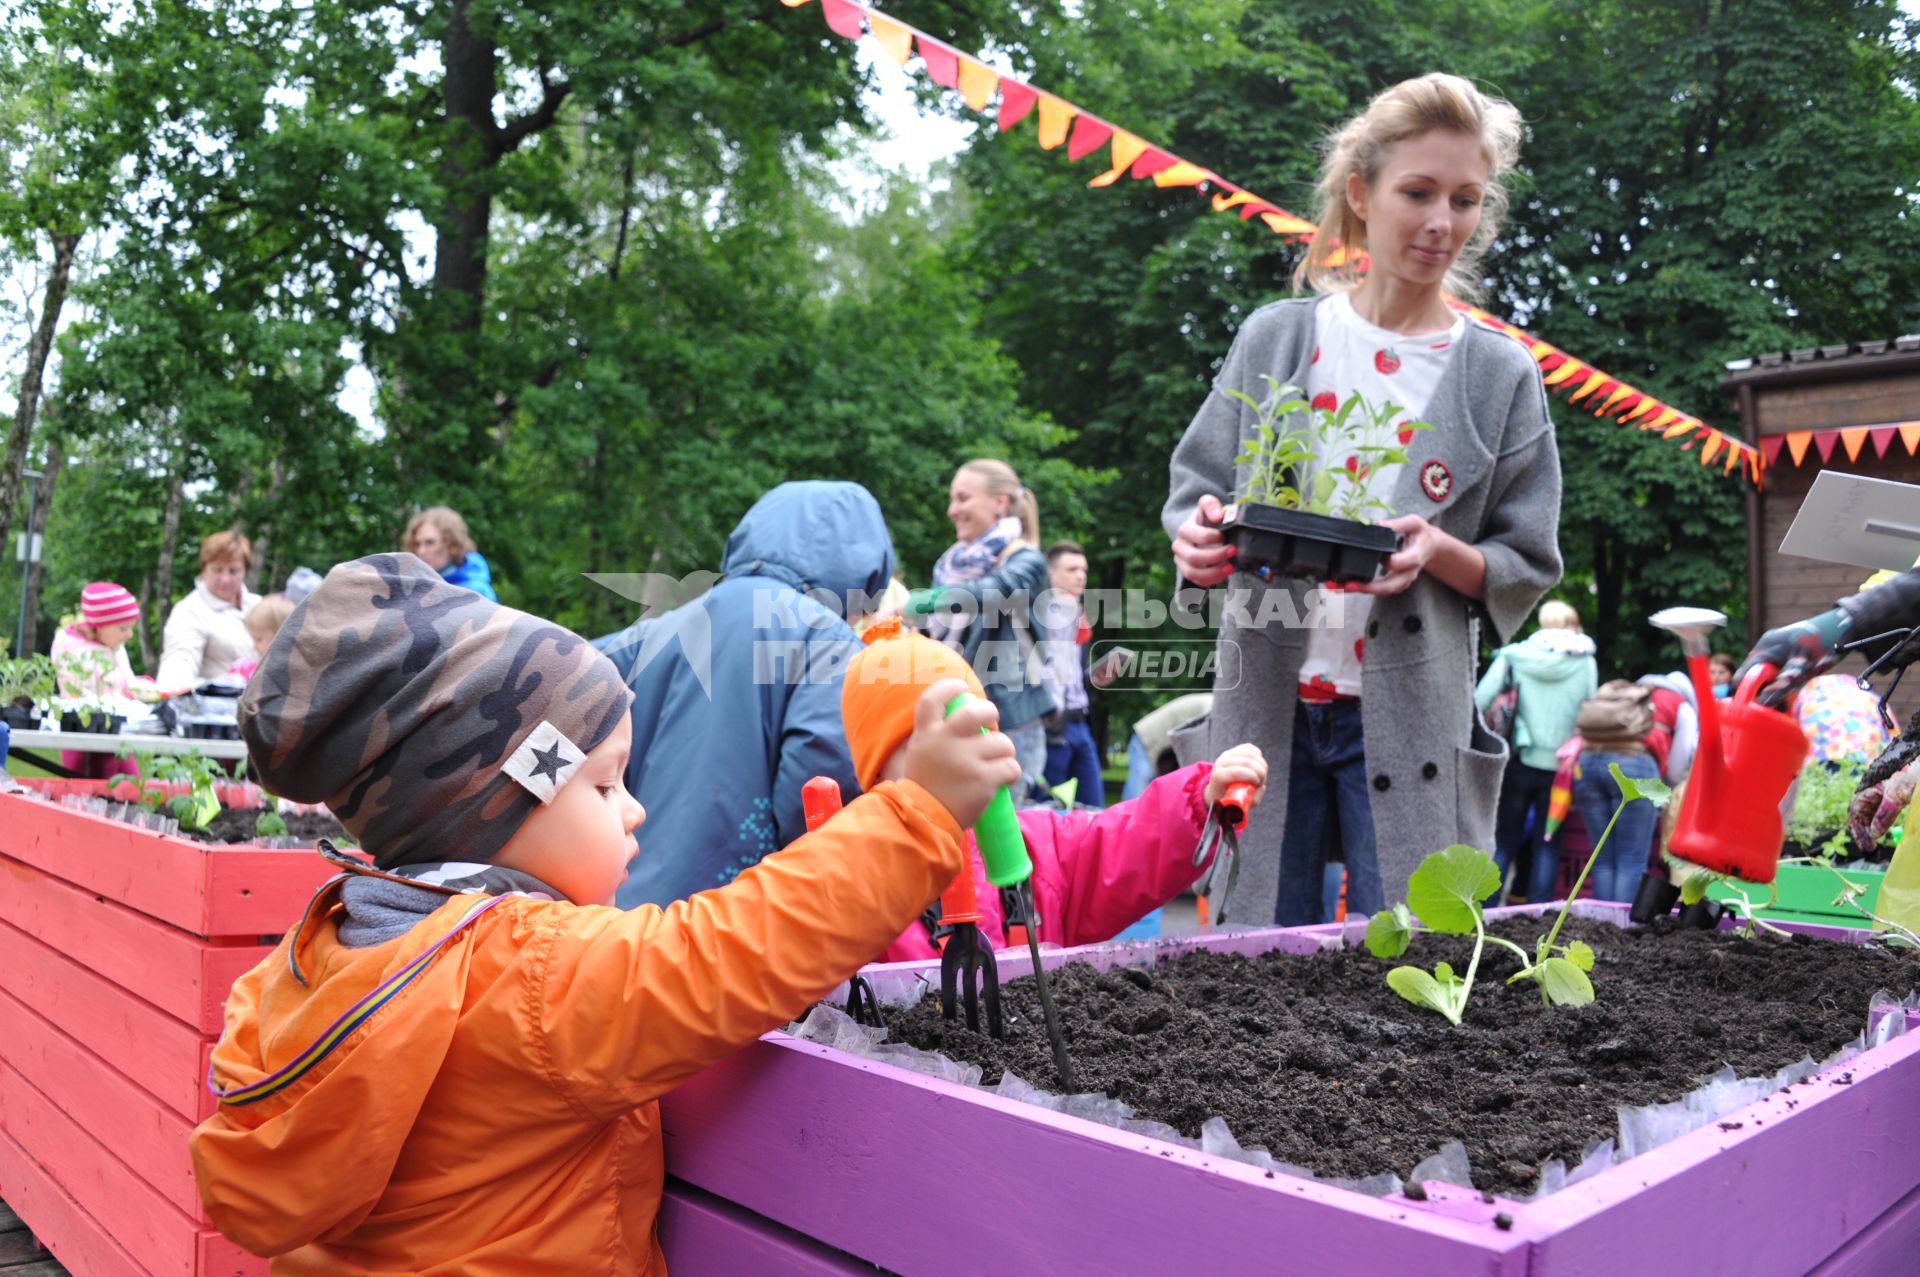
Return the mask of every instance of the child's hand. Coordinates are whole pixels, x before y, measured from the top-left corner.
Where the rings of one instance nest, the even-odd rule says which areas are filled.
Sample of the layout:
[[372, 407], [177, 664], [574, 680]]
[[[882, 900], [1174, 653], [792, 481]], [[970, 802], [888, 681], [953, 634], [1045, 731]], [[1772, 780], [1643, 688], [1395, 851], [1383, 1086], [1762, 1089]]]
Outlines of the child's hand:
[[1215, 762], [1209, 778], [1205, 797], [1209, 807], [1221, 801], [1230, 785], [1245, 782], [1255, 786], [1250, 806], [1257, 806], [1263, 800], [1268, 771], [1266, 760], [1257, 746], [1247, 743], [1235, 746], [1222, 753]]
[[945, 717], [945, 705], [968, 688], [959, 678], [937, 681], [920, 696], [915, 709], [915, 731], [906, 744], [906, 777], [928, 790], [963, 828], [975, 823], [1001, 786], [1017, 784], [1022, 774], [1011, 738], [997, 731], [997, 709], [988, 701], [977, 698]]

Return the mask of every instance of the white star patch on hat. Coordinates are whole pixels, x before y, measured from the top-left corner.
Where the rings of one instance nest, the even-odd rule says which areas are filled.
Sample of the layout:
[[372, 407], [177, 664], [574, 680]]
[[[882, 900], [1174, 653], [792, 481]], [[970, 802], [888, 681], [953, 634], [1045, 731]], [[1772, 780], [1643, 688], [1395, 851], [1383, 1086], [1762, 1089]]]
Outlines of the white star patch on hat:
[[502, 771], [517, 781], [544, 805], [548, 804], [586, 758], [586, 754], [549, 721], [543, 720], [502, 764]]

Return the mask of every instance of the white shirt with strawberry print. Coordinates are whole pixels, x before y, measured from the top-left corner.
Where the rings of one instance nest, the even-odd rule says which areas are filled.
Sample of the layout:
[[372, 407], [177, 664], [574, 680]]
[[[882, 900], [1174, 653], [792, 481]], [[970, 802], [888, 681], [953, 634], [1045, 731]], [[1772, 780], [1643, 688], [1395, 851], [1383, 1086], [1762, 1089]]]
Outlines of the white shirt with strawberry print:
[[[1459, 315], [1447, 330], [1411, 337], [1379, 328], [1360, 317], [1345, 293], [1330, 296], [1315, 309], [1316, 344], [1306, 390], [1315, 407], [1334, 409], [1357, 393], [1367, 405], [1398, 404], [1397, 422], [1418, 420], [1439, 384], [1453, 349], [1464, 333], [1465, 317]], [[1374, 599], [1370, 595], [1346, 592], [1324, 598], [1318, 613], [1329, 622], [1309, 630], [1306, 657], [1300, 673], [1300, 695], [1308, 702], [1359, 696], [1366, 626]], [[1367, 475], [1369, 495], [1383, 501], [1390, 500], [1399, 465], [1381, 467]], [[1321, 457], [1318, 464], [1358, 468], [1358, 457]]]

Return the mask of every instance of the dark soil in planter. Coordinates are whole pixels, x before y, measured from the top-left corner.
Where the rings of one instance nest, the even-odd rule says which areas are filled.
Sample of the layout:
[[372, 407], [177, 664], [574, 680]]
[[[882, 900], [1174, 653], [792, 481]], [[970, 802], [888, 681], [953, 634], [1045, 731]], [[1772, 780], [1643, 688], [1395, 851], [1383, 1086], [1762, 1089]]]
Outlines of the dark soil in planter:
[[[1634, 932], [1572, 918], [1562, 932], [1594, 946], [1597, 1003], [1583, 1009], [1546, 1011], [1535, 988], [1504, 985], [1517, 966], [1513, 955], [1488, 945], [1462, 1027], [1400, 999], [1383, 981], [1391, 965], [1358, 949], [1310, 956], [1190, 954], [1157, 968], [1100, 972], [1082, 963], [1057, 969], [1050, 988], [1063, 1019], [1078, 1090], [1105, 1092], [1193, 1137], [1210, 1115], [1224, 1116], [1241, 1146], [1263, 1145], [1277, 1159], [1342, 1179], [1407, 1171], [1454, 1138], [1466, 1143], [1477, 1187], [1513, 1195], [1532, 1191], [1542, 1162], [1558, 1157], [1573, 1166], [1592, 1143], [1617, 1133], [1616, 1107], [1678, 1100], [1728, 1063], [1742, 1076], [1767, 1075], [1806, 1056], [1823, 1059], [1863, 1031], [1871, 996], [1881, 988], [1903, 995], [1920, 980], [1920, 963], [1895, 952], [1796, 937], [1792, 942], [1677, 929], [1665, 921]], [[887, 1015], [891, 1038], [982, 1066], [989, 1085], [1008, 1067], [1032, 1084], [1055, 1090], [1057, 1082], [1030, 977], [1003, 986], [1009, 1036], [1003, 1043], [941, 1019], [937, 996]], [[1470, 940], [1418, 937], [1403, 962], [1466, 968]], [[1499, 921], [1491, 929], [1531, 949], [1542, 923], [1527, 918]]]
[[[181, 828], [179, 836], [193, 840], [212, 843], [252, 843], [258, 840], [254, 827], [260, 814], [258, 809], [223, 809], [214, 819], [206, 830], [194, 831]], [[284, 813], [282, 818], [288, 828], [287, 836], [311, 842], [321, 838], [344, 839], [346, 835], [340, 823], [330, 813]]]

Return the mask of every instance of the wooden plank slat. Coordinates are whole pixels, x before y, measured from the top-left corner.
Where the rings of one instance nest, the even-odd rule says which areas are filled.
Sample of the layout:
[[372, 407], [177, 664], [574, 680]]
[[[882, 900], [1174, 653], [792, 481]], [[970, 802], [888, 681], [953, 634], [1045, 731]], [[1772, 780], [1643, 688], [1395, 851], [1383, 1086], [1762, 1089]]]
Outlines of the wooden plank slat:
[[206, 1222], [194, 1180], [186, 1141], [195, 1123], [166, 1106], [72, 1040], [44, 1018], [0, 989], [0, 1017], [9, 1027], [0, 1044], [0, 1059], [71, 1116], [95, 1132], [109, 1133], [112, 1154], [198, 1223]]
[[[5, 1129], [0, 1129], [0, 1193], [30, 1226], [56, 1259], [83, 1277], [147, 1277], [140, 1264], [101, 1227]], [[7, 1100], [0, 1096], [0, 1128], [7, 1119]]]
[[7, 924], [0, 921], [0, 964], [8, 991], [23, 1004], [50, 1010], [63, 1032], [185, 1118], [195, 1118], [202, 1109], [202, 1067], [206, 1049], [205, 1037], [195, 1028], [168, 1015]]
[[729, 1202], [670, 1178], [666, 1183], [659, 1218], [659, 1234], [669, 1273], [676, 1277], [729, 1277], [749, 1273], [764, 1277], [872, 1277], [876, 1269]]
[[206, 940], [0, 855], [0, 877], [8, 886], [0, 895], [0, 919], [207, 1035], [217, 1035], [222, 1029], [224, 1004], [232, 982], [271, 950], [263, 945], [215, 947]]
[[0, 794], [0, 854], [204, 938], [235, 937], [275, 942], [296, 920], [314, 889], [332, 875], [329, 867], [314, 851], [213, 846], [152, 832], [34, 798]]

